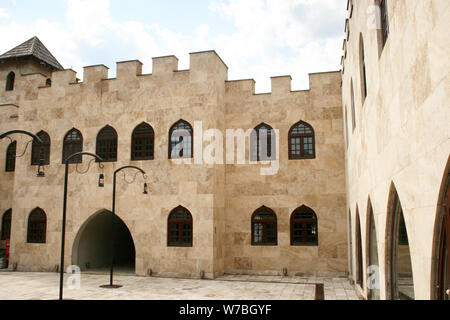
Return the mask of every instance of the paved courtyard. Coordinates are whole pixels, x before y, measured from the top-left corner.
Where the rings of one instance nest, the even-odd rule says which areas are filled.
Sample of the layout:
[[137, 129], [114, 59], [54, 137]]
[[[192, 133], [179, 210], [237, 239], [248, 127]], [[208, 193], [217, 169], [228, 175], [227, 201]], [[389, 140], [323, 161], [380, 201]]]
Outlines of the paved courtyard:
[[[64, 298], [80, 300], [315, 300], [315, 283], [322, 283], [324, 286], [325, 300], [358, 300], [354, 290], [347, 279], [341, 278], [313, 278], [270, 276], [227, 275], [213, 280], [203, 280], [181, 279], [150, 277], [142, 277], [131, 275], [118, 275], [114, 277], [114, 284], [124, 285], [117, 289], [105, 289], [99, 287], [109, 283], [109, 274], [86, 274], [81, 274], [79, 289], [66, 287], [71, 275], [65, 274], [65, 281]], [[59, 291], [59, 273], [10, 272], [3, 270], [0, 274], [0, 300], [53, 300], [58, 299]]]

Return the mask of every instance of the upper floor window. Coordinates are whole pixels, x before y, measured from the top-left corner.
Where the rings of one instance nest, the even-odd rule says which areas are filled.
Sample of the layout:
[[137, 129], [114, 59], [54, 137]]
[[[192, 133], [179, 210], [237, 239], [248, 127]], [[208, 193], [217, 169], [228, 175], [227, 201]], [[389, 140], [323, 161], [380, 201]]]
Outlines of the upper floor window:
[[7, 76], [6, 83], [6, 91], [10, 91], [14, 90], [15, 77], [15, 73], [11, 71]]
[[101, 129], [97, 136], [96, 152], [98, 156], [99, 156], [106, 162], [110, 162], [117, 161], [117, 142], [118, 138], [115, 129], [108, 125]]
[[367, 95], [367, 86], [366, 67], [365, 58], [364, 43], [363, 38], [361, 33], [360, 35], [360, 65], [361, 83], [361, 87], [362, 101], [363, 105]]
[[153, 129], [150, 125], [146, 123], [142, 123], [134, 129], [133, 134], [132, 132], [131, 160], [150, 160], [154, 159], [154, 133]]
[[318, 245], [318, 228], [317, 217], [314, 211], [310, 208], [305, 206], [301, 206], [292, 213], [290, 222], [291, 226], [291, 245]]
[[276, 215], [274, 211], [267, 207], [263, 206], [255, 211], [252, 216], [252, 245], [277, 245], [277, 219]]
[[192, 240], [193, 228], [193, 221], [191, 213], [185, 208], [180, 206], [172, 210], [168, 218], [168, 246], [174, 246], [187, 247], [192, 246], [193, 242]]
[[2, 219], [1, 232], [1, 236], [0, 240], [5, 240], [10, 238], [11, 227], [12, 211], [13, 210], [9, 209], [3, 215]]
[[52, 82], [50, 78], [47, 78], [46, 81], [46, 87], [51, 87]]
[[15, 170], [16, 153], [17, 143], [18, 142], [14, 141], [10, 143], [7, 149], [6, 156], [6, 162], [5, 171], [8, 172], [14, 172]]
[[46, 243], [46, 234], [47, 220], [45, 212], [39, 208], [35, 208], [30, 214], [28, 220], [28, 224], [27, 243]]
[[275, 160], [276, 158], [275, 132], [272, 127], [264, 123], [262, 123], [256, 127], [252, 132], [250, 138], [250, 157], [251, 161], [266, 161]]
[[187, 122], [183, 120], [179, 120], [170, 128], [169, 133], [169, 159], [193, 158], [193, 130], [191, 125]]
[[[31, 159], [31, 165], [48, 165], [50, 162], [50, 137], [45, 131], [41, 131], [36, 135], [42, 140], [42, 144], [37, 141], [33, 140], [32, 146]], [[44, 162], [40, 163], [41, 159]]]
[[[68, 132], [64, 138], [63, 145], [63, 153], [62, 162], [65, 163], [65, 160], [71, 155], [80, 152], [82, 152], [83, 148], [83, 138], [80, 131], [74, 128]], [[82, 163], [82, 155], [77, 156], [73, 157], [69, 160], [69, 163]]]
[[306, 159], [315, 158], [315, 135], [313, 127], [304, 121], [300, 121], [292, 126], [289, 132], [289, 159]]
[[381, 0], [380, 3], [380, 10], [381, 22], [382, 42], [382, 47], [383, 49], [385, 45], [389, 35], [389, 24], [388, 17], [387, 0]]

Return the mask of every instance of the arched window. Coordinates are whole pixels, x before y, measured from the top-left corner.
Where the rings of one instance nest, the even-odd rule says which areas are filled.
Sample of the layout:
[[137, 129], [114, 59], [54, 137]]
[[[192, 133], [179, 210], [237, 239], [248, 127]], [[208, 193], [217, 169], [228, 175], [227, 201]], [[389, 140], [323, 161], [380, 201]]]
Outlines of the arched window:
[[132, 134], [131, 156], [131, 160], [154, 160], [154, 130], [149, 124], [145, 123], [141, 123], [141, 124], [137, 126], [134, 130]]
[[382, 43], [382, 47], [383, 49], [385, 45], [388, 38], [389, 32], [389, 25], [388, 16], [387, 1], [385, 0], [380, 0], [380, 9], [381, 23]]
[[2, 218], [1, 233], [1, 240], [5, 240], [10, 238], [11, 228], [12, 210], [10, 209], [4, 213]]
[[191, 247], [193, 243], [193, 221], [191, 213], [185, 208], [180, 206], [171, 211], [168, 218], [168, 246], [183, 247]]
[[51, 87], [52, 83], [51, 79], [49, 78], [47, 78], [46, 81], [46, 87]]
[[46, 234], [47, 220], [45, 212], [39, 208], [35, 208], [30, 214], [28, 220], [28, 224], [27, 243], [46, 243]]
[[[62, 163], [65, 163], [65, 160], [71, 155], [75, 153], [82, 152], [83, 148], [83, 138], [80, 131], [74, 128], [68, 132], [64, 138], [63, 145], [63, 150]], [[75, 157], [74, 157], [69, 160], [69, 163], [81, 163], [82, 161], [82, 156], [80, 155]]]
[[434, 257], [436, 257], [435, 270], [435, 298], [441, 300], [450, 300], [450, 274], [449, 252], [450, 250], [450, 157], [446, 169], [444, 172], [444, 178], [442, 184], [439, 203], [438, 204], [437, 214], [435, 228], [435, 250]]
[[367, 211], [368, 213], [367, 231], [369, 240], [367, 248], [368, 254], [367, 256], [366, 254], [367, 264], [370, 268], [370, 274], [368, 274], [369, 278], [367, 278], [368, 282], [371, 281], [371, 283], [366, 283], [369, 291], [368, 298], [371, 300], [380, 300], [380, 287], [375, 285], [379, 282], [379, 274], [375, 268], [379, 267], [378, 257], [377, 240], [376, 228], [374, 216], [372, 206], [369, 198]]
[[50, 161], [50, 143], [51, 145], [50, 137], [45, 131], [41, 131], [36, 135], [42, 140], [42, 144], [37, 141], [33, 140], [32, 146], [31, 159], [31, 165], [38, 165], [40, 164], [40, 160], [44, 160], [43, 161], [42, 165], [49, 165]]
[[277, 219], [276, 215], [274, 211], [267, 207], [263, 206], [255, 211], [252, 216], [251, 220], [252, 228], [252, 245], [277, 245]]
[[6, 156], [6, 162], [5, 171], [8, 172], [14, 172], [15, 170], [16, 153], [17, 143], [18, 142], [14, 141], [10, 143], [7, 149]]
[[289, 132], [289, 159], [308, 159], [315, 158], [315, 135], [313, 127], [307, 123], [302, 121], [300, 121], [292, 126]]
[[361, 229], [359, 213], [358, 207], [356, 210], [356, 227], [355, 225], [356, 233], [356, 248], [357, 252], [356, 253], [357, 255], [356, 259], [357, 265], [357, 276], [356, 281], [363, 289], [363, 275], [364, 273], [362, 251], [362, 244]]
[[101, 129], [97, 136], [96, 152], [98, 156], [99, 156], [106, 162], [110, 162], [117, 161], [117, 142], [118, 138], [115, 129], [108, 125]]
[[346, 141], [346, 146], [348, 149], [349, 143], [348, 126], [348, 117], [347, 106], [345, 106], [344, 123], [345, 127]]
[[15, 73], [11, 71], [8, 75], [6, 81], [6, 91], [10, 91], [14, 90], [15, 77]]
[[310, 208], [306, 206], [301, 206], [295, 210], [292, 214], [290, 219], [291, 231], [291, 245], [295, 246], [296, 245], [318, 245], [318, 226], [317, 217], [314, 211]]
[[169, 133], [169, 159], [193, 158], [193, 130], [191, 125], [187, 122], [183, 120], [179, 120], [170, 128]]
[[254, 128], [251, 134], [250, 141], [250, 157], [251, 161], [264, 161], [275, 160], [276, 158], [275, 132], [272, 127], [264, 123], [263, 123]]
[[363, 38], [361, 33], [360, 35], [360, 65], [361, 83], [361, 87], [362, 101], [363, 105], [367, 95], [367, 84], [366, 69], [365, 58], [364, 43]]
[[350, 210], [349, 208], [348, 217], [348, 228], [349, 252], [349, 274], [351, 283], [353, 284], [354, 278], [353, 279], [354, 274], [353, 269], [354, 271], [353, 262], [353, 232], [352, 219], [352, 215]]
[[387, 231], [388, 238], [387, 239], [386, 261], [387, 265], [388, 297], [393, 300], [415, 300], [413, 271], [412, 270], [411, 255], [406, 227], [404, 220], [404, 214], [400, 200], [394, 184], [392, 183], [388, 206]]

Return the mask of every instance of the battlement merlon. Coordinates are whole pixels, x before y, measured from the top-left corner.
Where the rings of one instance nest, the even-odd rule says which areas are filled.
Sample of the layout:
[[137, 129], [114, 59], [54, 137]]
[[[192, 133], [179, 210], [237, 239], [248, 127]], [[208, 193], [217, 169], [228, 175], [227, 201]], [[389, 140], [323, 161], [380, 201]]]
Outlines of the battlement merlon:
[[108, 79], [108, 72], [109, 68], [104, 65], [95, 65], [91, 66], [87, 66], [83, 68], [84, 72], [83, 83], [95, 82], [99, 82], [104, 79]]
[[116, 65], [116, 75], [118, 79], [123, 78], [135, 77], [139, 75], [142, 75], [142, 69], [143, 63], [138, 60], [131, 60], [129, 61], [125, 61], [117, 62]]
[[152, 75], [157, 75], [155, 76], [166, 74], [170, 74], [178, 70], [178, 59], [176, 56], [172, 55], [171, 56], [155, 57], [152, 60]]
[[74, 70], [70, 69], [63, 69], [65, 70], [55, 71], [52, 74], [52, 86], [66, 86], [71, 83], [75, 83], [77, 79], [76, 76], [77, 73]]
[[213, 79], [224, 81], [228, 80], [228, 67], [214, 50], [209, 50], [211, 51], [206, 51], [190, 53], [190, 78], [191, 82], [202, 82], [207, 81]]
[[276, 95], [281, 94], [285, 94], [291, 92], [291, 86], [292, 78], [289, 74], [284, 76], [279, 76], [271, 77], [271, 90], [272, 94]]

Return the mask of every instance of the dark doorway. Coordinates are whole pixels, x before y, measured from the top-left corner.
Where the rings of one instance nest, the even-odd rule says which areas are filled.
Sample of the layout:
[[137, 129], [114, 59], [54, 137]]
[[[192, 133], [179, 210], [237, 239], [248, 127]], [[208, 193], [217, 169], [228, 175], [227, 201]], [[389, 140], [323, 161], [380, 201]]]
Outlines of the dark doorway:
[[450, 266], [448, 261], [450, 242], [450, 161], [447, 167], [449, 167], [444, 176], [443, 186], [438, 214], [437, 223], [437, 230], [439, 239], [437, 244], [438, 248], [438, 257], [437, 272], [437, 293], [436, 298], [440, 300], [450, 300]]
[[109, 272], [109, 268], [111, 264], [112, 252], [112, 241], [114, 236], [114, 252], [115, 260], [114, 265], [115, 271], [125, 273], [135, 273], [135, 246], [130, 231], [122, 220], [116, 216], [112, 220], [112, 213], [105, 210], [91, 216], [83, 225], [80, 229], [74, 243], [72, 255], [72, 263], [80, 267], [81, 271], [100, 272]]

